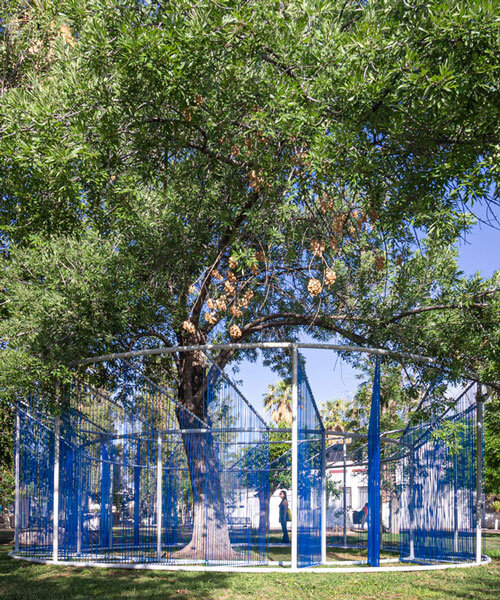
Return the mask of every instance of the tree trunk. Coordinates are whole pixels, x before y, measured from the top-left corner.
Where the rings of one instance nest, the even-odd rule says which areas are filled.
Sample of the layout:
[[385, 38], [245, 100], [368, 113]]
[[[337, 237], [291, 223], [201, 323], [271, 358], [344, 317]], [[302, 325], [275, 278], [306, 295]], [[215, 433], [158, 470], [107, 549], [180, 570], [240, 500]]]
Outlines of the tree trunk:
[[[182, 433], [183, 444], [186, 454], [192, 490], [193, 506], [193, 530], [191, 542], [176, 554], [176, 558], [183, 558], [197, 560], [235, 560], [240, 557], [231, 547], [225, 511], [223, 492], [220, 480], [219, 462], [211, 434], [204, 432], [196, 433]], [[181, 420], [181, 428], [193, 430], [199, 428], [199, 422], [192, 418], [189, 414], [183, 413]]]
[[259, 531], [260, 535], [267, 535], [269, 530], [270, 516], [270, 498], [269, 491], [264, 487], [258, 490], [259, 508]]
[[216, 445], [211, 434], [206, 431], [195, 432], [199, 429], [205, 429], [202, 423], [203, 411], [203, 371], [204, 357], [199, 352], [200, 356], [188, 356], [185, 361], [180, 389], [180, 402], [189, 409], [191, 413], [179, 408], [177, 414], [179, 426], [184, 432], [182, 436], [188, 467], [192, 491], [193, 505], [193, 529], [191, 541], [175, 555], [175, 558], [198, 560], [237, 560], [242, 558], [231, 546], [228, 525], [225, 513], [224, 497], [221, 482], [220, 468]]

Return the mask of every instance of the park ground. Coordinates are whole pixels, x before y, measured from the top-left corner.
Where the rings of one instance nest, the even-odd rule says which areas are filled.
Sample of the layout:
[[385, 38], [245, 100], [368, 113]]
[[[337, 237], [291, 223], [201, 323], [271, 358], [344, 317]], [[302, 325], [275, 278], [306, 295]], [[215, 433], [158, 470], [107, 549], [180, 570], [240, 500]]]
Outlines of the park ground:
[[[0, 533], [0, 600], [83, 600], [92, 599], [107, 600], [130, 599], [153, 600], [183, 600], [192, 598], [198, 600], [226, 599], [279, 600], [311, 599], [318, 600], [415, 600], [425, 599], [448, 600], [500, 600], [500, 534], [485, 534], [485, 551], [493, 560], [488, 566], [430, 572], [407, 573], [353, 574], [282, 573], [252, 574], [133, 571], [106, 569], [76, 568], [30, 564], [9, 558], [8, 553], [12, 548], [11, 538]], [[332, 552], [328, 558], [357, 558], [355, 551], [349, 556]]]

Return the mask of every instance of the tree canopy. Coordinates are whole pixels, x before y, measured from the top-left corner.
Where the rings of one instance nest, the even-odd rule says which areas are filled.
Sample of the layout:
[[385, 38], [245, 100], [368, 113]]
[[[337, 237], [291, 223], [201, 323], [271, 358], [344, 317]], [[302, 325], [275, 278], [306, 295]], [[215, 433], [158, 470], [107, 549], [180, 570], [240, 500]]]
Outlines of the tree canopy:
[[[373, 1], [210, 1], [148, 2], [100, 0], [14, 1], [1, 6], [0, 184], [2, 243], [1, 296], [2, 388], [15, 389], [50, 381], [85, 356], [151, 345], [292, 338], [305, 326], [316, 336], [437, 356], [456, 378], [469, 371], [482, 380], [497, 381], [499, 371], [498, 280], [464, 279], [458, 272], [452, 243], [473, 223], [467, 207], [479, 202], [497, 202], [499, 103], [498, 17], [491, 2], [437, 1], [416, 3]], [[180, 378], [193, 379], [192, 358], [178, 356], [175, 361]], [[217, 358], [221, 367], [234, 357], [227, 351]], [[195, 409], [196, 400], [185, 397], [185, 403]]]

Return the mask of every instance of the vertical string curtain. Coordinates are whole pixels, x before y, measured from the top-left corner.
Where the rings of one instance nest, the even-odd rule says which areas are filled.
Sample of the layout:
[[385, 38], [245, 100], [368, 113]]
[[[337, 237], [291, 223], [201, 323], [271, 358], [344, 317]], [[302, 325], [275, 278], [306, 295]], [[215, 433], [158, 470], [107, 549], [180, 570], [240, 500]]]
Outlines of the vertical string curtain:
[[[152, 382], [142, 362], [133, 366], [120, 361], [104, 366], [107, 382], [97, 388], [77, 380], [63, 393], [59, 440], [56, 440], [54, 413], [48, 409], [47, 400], [34, 394], [19, 404], [19, 478], [18, 555], [49, 560], [56, 546], [59, 560], [134, 563], [249, 565], [268, 562], [270, 493], [269, 472], [290, 471], [290, 451], [269, 465], [270, 432], [265, 422], [224, 373], [207, 357], [201, 415], [191, 413], [177, 402], [177, 381]], [[368, 556], [370, 564], [378, 565], [380, 546], [393, 550], [399, 545], [401, 560], [423, 562], [475, 560], [476, 405], [472, 386], [466, 390], [446, 413], [405, 429], [399, 445], [380, 444], [380, 366], [377, 362], [374, 380], [368, 447], [362, 442], [348, 444], [347, 464], [368, 468], [369, 498]], [[301, 357], [298, 362], [298, 459], [297, 520], [298, 566], [305, 567], [321, 563], [321, 509], [324, 430]], [[56, 441], [59, 447], [59, 515], [58, 538], [54, 540], [54, 483]], [[350, 520], [345, 527], [349, 544], [364, 545], [366, 532], [352, 532]]]
[[476, 406], [472, 385], [458, 399], [454, 407], [443, 416], [408, 429], [403, 440], [407, 453], [401, 464], [402, 476], [401, 515], [401, 559], [425, 563], [440, 561], [473, 561], [475, 557], [475, 530], [476, 526], [475, 503], [477, 435], [476, 430]]
[[381, 528], [380, 517], [380, 477], [381, 473], [380, 416], [380, 359], [376, 358], [375, 369], [368, 435], [368, 564], [375, 567], [380, 566]]
[[[229, 379], [208, 359], [204, 380], [202, 415], [196, 416], [177, 402], [177, 381], [155, 383], [146, 375], [144, 366], [121, 362], [105, 365], [106, 383], [98, 388], [75, 380], [61, 399], [59, 450], [59, 524], [57, 556], [59, 560], [132, 563], [162, 562], [168, 564], [260, 564], [268, 560], [269, 460], [269, 438], [267, 425]], [[54, 462], [55, 420], [45, 399], [33, 396], [19, 406], [20, 424], [20, 504], [19, 555], [51, 559], [53, 546]]]
[[321, 564], [321, 509], [323, 460], [322, 445], [324, 441], [324, 429], [321, 418], [304, 369], [302, 358], [299, 354], [297, 378], [298, 392], [298, 469], [297, 512], [298, 516], [297, 563], [298, 567], [306, 567]]

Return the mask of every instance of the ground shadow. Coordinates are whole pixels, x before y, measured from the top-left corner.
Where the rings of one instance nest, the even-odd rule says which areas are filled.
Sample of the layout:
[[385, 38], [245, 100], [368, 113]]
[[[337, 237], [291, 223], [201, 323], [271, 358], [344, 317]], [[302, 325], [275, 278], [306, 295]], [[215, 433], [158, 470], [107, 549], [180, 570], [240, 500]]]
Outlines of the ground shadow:
[[71, 567], [34, 564], [10, 558], [7, 553], [13, 548], [4, 542], [7, 536], [1, 535], [0, 539], [5, 543], [0, 544], [0, 599], [5, 600], [78, 600], [98, 599], [115, 600], [121, 599], [176, 600], [191, 598], [198, 600], [211, 600], [220, 596], [222, 591], [230, 587], [228, 580], [231, 574], [203, 572], [171, 572]]

